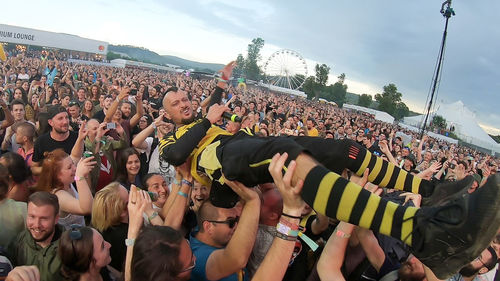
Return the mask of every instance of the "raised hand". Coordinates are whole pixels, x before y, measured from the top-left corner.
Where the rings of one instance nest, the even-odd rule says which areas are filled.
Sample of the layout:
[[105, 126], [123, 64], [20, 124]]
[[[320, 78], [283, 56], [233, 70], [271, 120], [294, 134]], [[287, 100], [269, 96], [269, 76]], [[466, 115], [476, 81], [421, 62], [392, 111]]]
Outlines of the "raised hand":
[[217, 122], [221, 119], [222, 115], [225, 111], [229, 111], [229, 108], [226, 106], [221, 105], [217, 104], [215, 104], [210, 107], [208, 112], [206, 116], [207, 119], [213, 124]]
[[220, 77], [224, 80], [228, 80], [231, 78], [232, 72], [235, 66], [236, 66], [236, 62], [235, 61], [231, 61], [231, 62], [227, 64], [224, 68], [219, 71], [220, 72], [222, 76]]

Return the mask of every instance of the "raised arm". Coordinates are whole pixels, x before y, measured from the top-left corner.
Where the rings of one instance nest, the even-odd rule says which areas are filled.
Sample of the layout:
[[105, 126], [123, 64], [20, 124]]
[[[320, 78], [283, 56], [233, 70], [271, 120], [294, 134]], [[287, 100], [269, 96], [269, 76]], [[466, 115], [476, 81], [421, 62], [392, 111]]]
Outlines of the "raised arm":
[[132, 185], [130, 191], [130, 195], [127, 208], [128, 206], [129, 219], [127, 239], [134, 242], [127, 244], [127, 250], [126, 255], [125, 264], [124, 281], [131, 281], [131, 265], [132, 261], [134, 244], [137, 237], [143, 224], [143, 213], [146, 207], [146, 203], [142, 195], [138, 190], [135, 185]]
[[242, 213], [237, 227], [231, 239], [226, 248], [214, 251], [207, 260], [206, 267], [206, 278], [210, 280], [217, 280], [241, 270], [247, 263], [254, 244], [258, 226], [260, 207], [260, 199], [255, 189], [249, 188], [238, 182], [234, 182], [226, 180], [226, 184], [232, 188], [240, 197], [244, 203]]
[[163, 120], [162, 122], [163, 116], [160, 116], [154, 120], [151, 124], [140, 132], [134, 137], [132, 141], [132, 145], [136, 148], [142, 149], [146, 149], [147, 147], [147, 143], [145, 142], [146, 138], [152, 134], [156, 128], [164, 124]]
[[417, 161], [420, 163], [422, 160], [422, 156], [423, 146], [427, 140], [429, 138], [425, 135], [424, 135], [421, 140], [418, 147], [417, 157]]
[[111, 122], [113, 116], [116, 112], [121, 101], [128, 97], [130, 90], [131, 89], [127, 86], [124, 86], [120, 92], [120, 93], [112, 103], [106, 113], [104, 121], [108, 123], [109, 122]]
[[130, 122], [130, 126], [132, 127], [136, 126], [139, 122], [140, 118], [144, 115], [144, 109], [142, 103], [142, 93], [138, 92], [136, 96], [136, 113], [131, 117]]
[[62, 210], [68, 213], [79, 215], [86, 215], [91, 214], [92, 207], [93, 201], [93, 197], [87, 179], [88, 175], [96, 163], [93, 156], [86, 158], [82, 158], [79, 162], [75, 173], [76, 175], [76, 189], [77, 189], [79, 198], [78, 199], [72, 196], [67, 192], [63, 190], [59, 190], [56, 194], [59, 200], [61, 210]]
[[330, 237], [322, 253], [317, 265], [317, 269], [319, 276], [321, 280], [333, 280], [331, 281], [345, 280], [342, 274], [341, 269], [344, 260], [346, 247], [349, 241], [349, 238], [355, 226], [345, 222], [340, 222], [335, 231]]
[[171, 193], [169, 197], [172, 197], [173, 199], [167, 208], [168, 208], [165, 214], [164, 226], [169, 226], [179, 231], [188, 205], [188, 204], [192, 186], [193, 186], [193, 178], [190, 172], [190, 161], [186, 161], [185, 163], [178, 167], [176, 167], [176, 180], [179, 174], [182, 178], [179, 183], [180, 184], [179, 188], [176, 193]]
[[[286, 153], [282, 155], [277, 154], [273, 158], [269, 166], [269, 170], [273, 178], [275, 183], [281, 194], [283, 199], [283, 213], [292, 216], [297, 217], [301, 217], [301, 212], [304, 206], [304, 203], [300, 196], [300, 192], [302, 188], [303, 182], [298, 182], [296, 186], [292, 185], [291, 180], [296, 167], [296, 162], [292, 160], [289, 164], [287, 171], [283, 177], [282, 170], [287, 157]], [[257, 270], [252, 280], [256, 281], [265, 280], [282, 280], [287, 269], [295, 246], [295, 239], [284, 239], [280, 237], [275, 237], [270, 248], [263, 261]], [[280, 217], [280, 224], [289, 224], [297, 226], [300, 222], [299, 219], [286, 216]]]
[[4, 129], [10, 126], [14, 123], [14, 118], [9, 108], [3, 98], [0, 98], [0, 105], [2, 108], [5, 114], [5, 119], [2, 123], [1, 125], [1, 129]]
[[71, 151], [71, 155], [70, 155], [74, 163], [78, 163], [78, 162], [82, 156], [84, 147], [84, 140], [88, 134], [88, 131], [86, 127], [86, 121], [84, 121], [81, 125], [78, 133], [78, 137]]

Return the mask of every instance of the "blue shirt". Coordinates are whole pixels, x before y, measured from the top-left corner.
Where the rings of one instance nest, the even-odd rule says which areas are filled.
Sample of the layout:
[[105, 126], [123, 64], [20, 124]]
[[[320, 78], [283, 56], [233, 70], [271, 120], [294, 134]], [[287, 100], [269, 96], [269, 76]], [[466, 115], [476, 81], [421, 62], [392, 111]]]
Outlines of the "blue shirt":
[[[191, 280], [196, 281], [204, 281], [208, 280], [206, 277], [206, 265], [208, 258], [214, 250], [219, 250], [220, 248], [213, 247], [203, 243], [194, 237], [194, 232], [190, 237], [190, 246], [193, 253], [196, 257], [196, 264], [194, 268], [191, 273]], [[245, 268], [243, 271], [243, 279], [239, 280], [237, 272], [219, 280], [226, 281], [239, 281], [248, 280], [248, 275]]]
[[53, 81], [58, 72], [56, 67], [54, 65], [54, 68], [52, 70], [47, 67], [45, 68], [44, 73], [47, 77], [47, 83], [50, 87], [51, 86], [53, 85]]

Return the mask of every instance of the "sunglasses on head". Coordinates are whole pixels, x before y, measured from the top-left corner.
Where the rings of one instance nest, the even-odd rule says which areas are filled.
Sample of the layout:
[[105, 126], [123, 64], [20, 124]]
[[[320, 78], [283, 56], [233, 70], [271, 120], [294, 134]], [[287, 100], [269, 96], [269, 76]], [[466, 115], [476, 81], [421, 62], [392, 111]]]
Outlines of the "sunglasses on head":
[[229, 218], [223, 221], [207, 220], [205, 220], [212, 223], [225, 224], [226, 224], [230, 227], [228, 228], [233, 228], [239, 220], [239, 217], [235, 217], [237, 218]]
[[70, 236], [73, 253], [74, 256], [76, 253], [75, 247], [74, 245], [74, 241], [82, 239], [82, 234], [80, 230], [80, 228], [83, 226], [76, 224], [72, 224], [70, 227], [69, 238]]

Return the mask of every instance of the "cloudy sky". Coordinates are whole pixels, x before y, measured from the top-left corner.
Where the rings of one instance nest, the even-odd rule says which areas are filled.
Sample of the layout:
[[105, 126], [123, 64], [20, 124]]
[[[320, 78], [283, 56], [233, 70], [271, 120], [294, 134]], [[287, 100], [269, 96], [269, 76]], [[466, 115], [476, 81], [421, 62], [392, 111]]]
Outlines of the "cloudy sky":
[[[331, 67], [331, 82], [335, 82], [337, 74], [346, 73], [348, 91], [360, 94], [365, 93], [374, 95], [381, 92], [384, 85], [394, 83], [403, 94], [403, 99], [412, 110], [422, 112], [430, 86], [444, 27], [444, 19], [439, 12], [442, 0], [402, 1], [384, 0], [376, 1], [266, 1], [208, 0], [186, 1], [126, 1], [52, 1], [23, 1], [21, 10], [20, 2], [10, 1], [3, 3], [2, 23], [51, 31], [68, 33], [109, 42], [113, 44], [129, 44], [148, 48], [160, 54], [168, 54], [205, 62], [225, 63], [236, 58], [237, 54], [246, 52], [246, 47], [252, 38], [261, 37], [267, 43], [262, 53], [263, 61], [275, 51], [284, 48], [295, 50], [307, 59], [310, 75], [316, 62], [325, 63]], [[500, 47], [500, 33], [498, 16], [494, 12], [500, 10], [500, 2], [492, 0], [474, 1], [454, 0], [452, 5], [457, 15], [450, 19], [443, 74], [439, 89], [438, 103], [448, 103], [462, 100], [467, 107], [476, 114], [477, 119], [489, 132], [500, 134], [500, 100], [498, 96], [500, 88], [500, 56], [496, 55]]]

